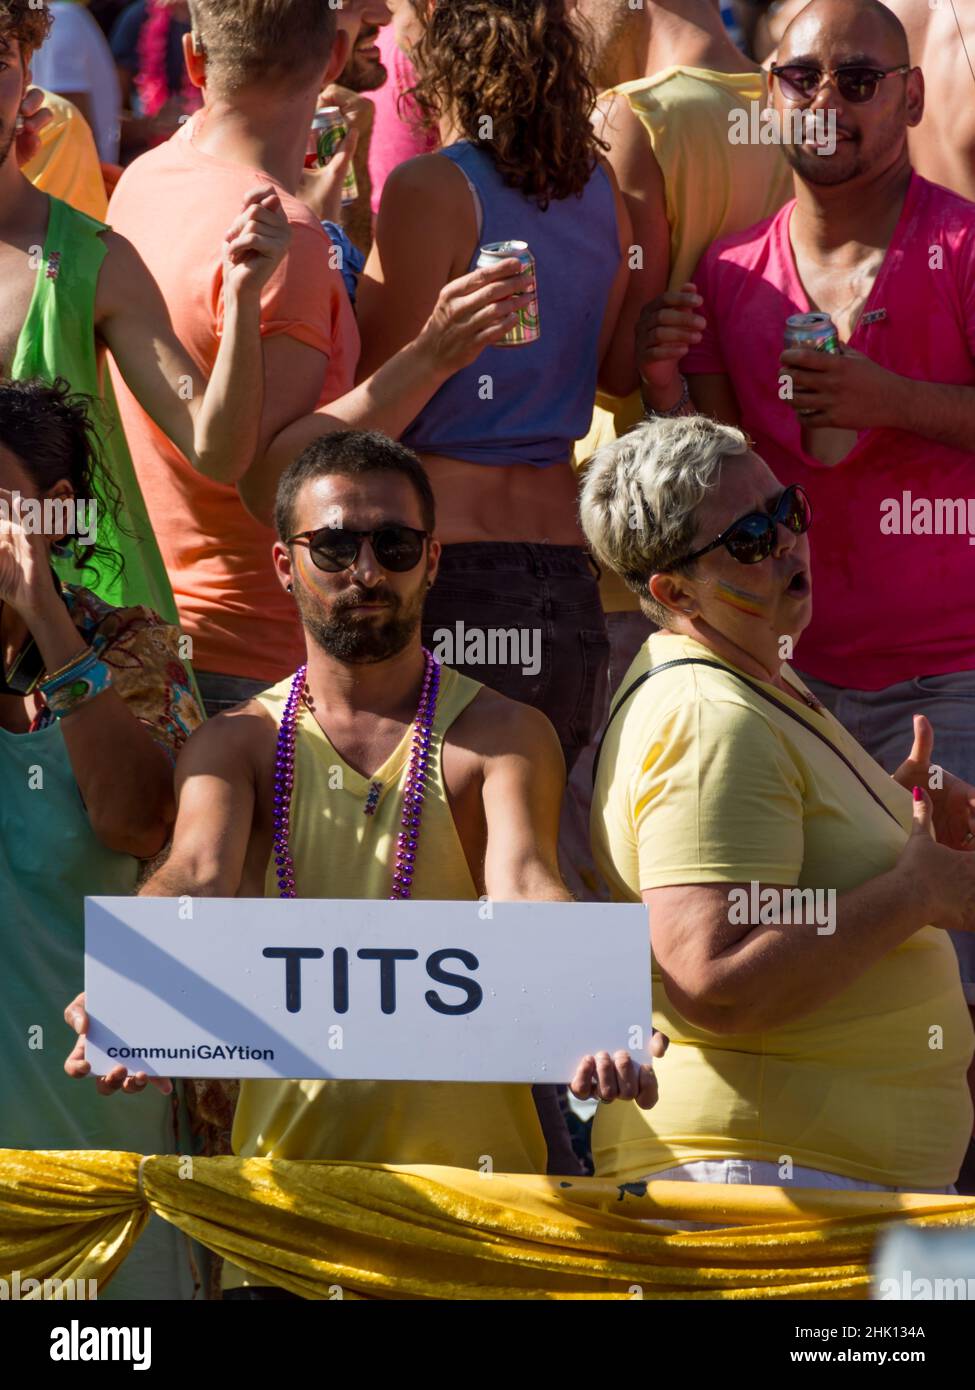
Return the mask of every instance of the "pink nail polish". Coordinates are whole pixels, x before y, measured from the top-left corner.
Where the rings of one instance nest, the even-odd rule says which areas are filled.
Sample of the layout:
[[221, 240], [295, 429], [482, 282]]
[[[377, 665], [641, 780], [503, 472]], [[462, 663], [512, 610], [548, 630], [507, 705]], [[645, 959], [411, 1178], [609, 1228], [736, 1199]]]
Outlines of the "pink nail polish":
[[914, 801], [919, 802], [923, 800], [923, 794], [921, 790], [918, 786], [913, 786], [913, 797]]

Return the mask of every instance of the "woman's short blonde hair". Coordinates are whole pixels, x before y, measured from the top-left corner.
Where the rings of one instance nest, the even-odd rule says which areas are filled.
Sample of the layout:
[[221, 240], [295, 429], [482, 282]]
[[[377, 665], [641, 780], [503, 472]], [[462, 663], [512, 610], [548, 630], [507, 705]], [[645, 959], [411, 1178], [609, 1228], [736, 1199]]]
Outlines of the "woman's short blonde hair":
[[700, 415], [659, 419], [638, 426], [594, 455], [585, 474], [580, 505], [582, 525], [596, 558], [619, 574], [639, 597], [644, 613], [659, 624], [669, 626], [673, 615], [649, 593], [648, 580], [654, 573], [676, 568], [673, 562], [693, 548], [695, 513], [708, 491], [717, 485], [724, 457], [747, 453], [752, 445], [741, 431]]

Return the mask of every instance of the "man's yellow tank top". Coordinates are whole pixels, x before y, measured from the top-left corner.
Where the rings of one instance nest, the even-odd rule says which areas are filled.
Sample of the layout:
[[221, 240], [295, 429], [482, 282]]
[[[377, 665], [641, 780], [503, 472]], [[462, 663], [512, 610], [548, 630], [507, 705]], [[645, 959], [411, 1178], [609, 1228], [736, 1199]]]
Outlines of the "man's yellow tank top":
[[[614, 88], [612, 92], [626, 96], [633, 111], [644, 126], [663, 177], [670, 234], [670, 273], [668, 288], [673, 290], [691, 278], [701, 256], [720, 237], [747, 228], [774, 214], [792, 194], [791, 172], [779, 146], [755, 143], [732, 144], [732, 112], [745, 111], [751, 118], [752, 102], [763, 108], [768, 94], [765, 73], [726, 73], [676, 66]], [[574, 458], [578, 468], [599, 448], [614, 441], [644, 417], [641, 399], [638, 391], [625, 399], [598, 393], [590, 433], [576, 444]], [[605, 611], [638, 611], [638, 601], [617, 575], [605, 574], [600, 588]]]
[[[244, 1156], [479, 1167], [487, 1154], [495, 1171], [545, 1173], [546, 1149], [529, 1085], [379, 1081], [246, 1081], [242, 1083], [233, 1132], [234, 1151]], [[290, 843], [299, 897], [387, 899], [414, 727], [372, 777], [365, 777], [345, 763], [309, 711], [303, 711], [297, 729]], [[444, 734], [483, 687], [446, 666], [442, 668], [413, 892], [414, 899], [475, 901], [478, 896], [451, 813], [444, 786], [441, 754]], [[279, 724], [291, 678], [257, 698]], [[278, 894], [272, 862], [268, 862], [264, 894]], [[371, 786], [381, 785], [373, 814], [364, 813]]]

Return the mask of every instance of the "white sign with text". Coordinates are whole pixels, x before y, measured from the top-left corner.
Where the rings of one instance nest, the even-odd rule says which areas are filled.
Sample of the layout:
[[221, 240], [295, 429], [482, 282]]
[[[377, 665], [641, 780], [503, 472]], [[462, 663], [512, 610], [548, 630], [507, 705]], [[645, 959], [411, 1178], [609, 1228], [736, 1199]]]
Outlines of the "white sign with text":
[[122, 1063], [130, 1070], [171, 1076], [567, 1083], [586, 1053], [624, 1049], [645, 1062], [651, 1033], [648, 911], [640, 904], [537, 903], [104, 897], [86, 899], [85, 980], [90, 1020], [87, 1055], [98, 1075]]

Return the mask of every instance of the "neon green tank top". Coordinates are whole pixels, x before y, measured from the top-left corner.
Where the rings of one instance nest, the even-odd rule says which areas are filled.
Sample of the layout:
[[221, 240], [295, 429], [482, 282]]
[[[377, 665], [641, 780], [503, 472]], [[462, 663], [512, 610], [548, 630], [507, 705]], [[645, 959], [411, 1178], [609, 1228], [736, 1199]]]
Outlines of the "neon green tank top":
[[179, 623], [172, 591], [154, 536], [123, 433], [108, 372], [98, 370], [94, 310], [98, 277], [106, 252], [102, 234], [107, 227], [52, 196], [47, 232], [31, 302], [17, 345], [10, 374], [14, 378], [66, 379], [74, 392], [83, 393], [101, 402], [95, 420], [105, 470], [114, 482], [122, 500], [117, 512], [122, 527], [116, 526], [104, 497], [98, 496], [98, 542], [122, 557], [122, 572], [99, 557], [82, 571], [70, 557], [55, 563], [60, 576], [65, 583], [82, 584], [111, 605], [124, 607], [145, 604], [171, 623]]
[[[242, 1156], [480, 1167], [488, 1155], [495, 1172], [545, 1172], [546, 1148], [529, 1085], [316, 1080], [312, 1081], [243, 1081], [232, 1135], [235, 1152]], [[409, 761], [413, 727], [373, 777], [364, 777], [346, 764], [307, 710], [297, 726], [290, 842], [299, 897], [386, 899], [390, 891], [391, 867]], [[445, 666], [442, 671], [413, 895], [417, 899], [475, 901], [477, 894], [445, 793], [441, 757], [442, 740], [447, 730], [481, 690], [481, 685]], [[290, 685], [290, 678], [257, 698], [279, 724]], [[374, 814], [363, 814], [372, 782], [382, 783]], [[268, 862], [265, 895], [277, 895], [273, 864]], [[244, 1281], [241, 1272], [227, 1269], [224, 1282], [228, 1288]]]

